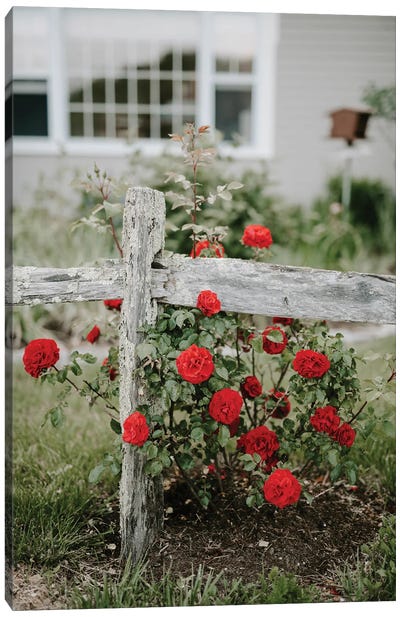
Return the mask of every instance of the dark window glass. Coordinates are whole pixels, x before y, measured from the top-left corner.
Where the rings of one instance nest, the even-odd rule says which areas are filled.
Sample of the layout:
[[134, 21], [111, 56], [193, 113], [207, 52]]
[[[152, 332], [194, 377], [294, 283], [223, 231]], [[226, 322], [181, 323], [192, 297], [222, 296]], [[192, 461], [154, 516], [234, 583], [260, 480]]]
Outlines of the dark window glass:
[[196, 69], [196, 56], [194, 52], [184, 52], [182, 55], [182, 70], [185, 71], [195, 71]]
[[173, 69], [173, 54], [172, 50], [170, 50], [160, 58], [159, 66], [160, 70], [165, 71], [172, 71]]
[[128, 99], [128, 83], [127, 79], [117, 79], [115, 82], [115, 102], [118, 103], [127, 103]]
[[20, 136], [48, 136], [47, 103], [47, 94], [13, 94], [11, 106], [11, 116], [12, 118], [11, 125], [13, 129], [13, 135]]
[[128, 114], [126, 113], [117, 113], [116, 116], [116, 136], [119, 137], [127, 137], [128, 133]]
[[160, 130], [161, 138], [168, 138], [169, 134], [173, 134], [172, 121], [172, 117], [169, 115], [161, 115], [160, 124]]
[[150, 80], [148, 79], [138, 79], [137, 81], [138, 99], [138, 103], [141, 104], [149, 104], [150, 102]]
[[70, 99], [69, 97], [70, 102], [83, 102], [83, 84], [81, 80], [73, 79], [75, 80], [70, 80], [69, 88], [70, 94]]
[[251, 93], [251, 88], [236, 89], [232, 88], [228, 89], [222, 88], [216, 88], [216, 128], [223, 133], [225, 140], [231, 140], [238, 136], [240, 136], [248, 141], [250, 140]]
[[83, 136], [84, 134], [84, 124], [83, 113], [71, 112], [70, 115], [70, 135], [73, 136]]
[[138, 136], [144, 138], [150, 138], [150, 114], [139, 114], [138, 117]]
[[94, 103], [105, 103], [106, 101], [106, 84], [105, 79], [98, 79], [92, 82], [92, 98]]
[[93, 135], [96, 137], [104, 137], [106, 134], [106, 114], [104, 113], [94, 113], [93, 116]]
[[160, 81], [160, 104], [165, 104], [170, 103], [172, 102], [173, 94], [173, 84], [172, 80], [168, 80], [162, 79]]

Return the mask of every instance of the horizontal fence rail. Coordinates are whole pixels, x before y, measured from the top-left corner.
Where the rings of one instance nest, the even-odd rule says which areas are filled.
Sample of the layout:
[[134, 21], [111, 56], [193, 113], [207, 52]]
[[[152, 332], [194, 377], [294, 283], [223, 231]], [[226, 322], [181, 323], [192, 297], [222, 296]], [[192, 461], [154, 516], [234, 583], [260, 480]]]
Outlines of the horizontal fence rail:
[[[171, 255], [153, 262], [151, 273], [151, 297], [162, 303], [191, 307], [195, 307], [198, 293], [209, 288], [220, 296], [223, 310], [250, 314], [371, 323], [395, 324], [395, 276], [350, 272], [345, 272], [261, 263], [236, 259], [199, 258], [193, 259], [179, 255]], [[99, 266], [63, 269], [59, 268], [14, 267], [6, 273], [6, 305], [32, 305], [42, 303], [90, 301], [124, 297], [124, 268], [120, 261], [108, 260]]]

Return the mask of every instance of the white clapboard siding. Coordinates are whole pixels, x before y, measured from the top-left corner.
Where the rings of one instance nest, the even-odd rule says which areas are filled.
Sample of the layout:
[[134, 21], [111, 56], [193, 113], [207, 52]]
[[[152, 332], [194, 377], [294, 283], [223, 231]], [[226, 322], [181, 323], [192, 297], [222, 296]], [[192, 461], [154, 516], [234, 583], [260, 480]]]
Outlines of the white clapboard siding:
[[[344, 140], [329, 139], [331, 122], [328, 112], [341, 107], [353, 107], [358, 108], [362, 105], [362, 92], [371, 81], [382, 88], [395, 84], [395, 17], [369, 16], [311, 15], [282, 14], [280, 18], [280, 34], [277, 59], [276, 122], [276, 146], [272, 177], [278, 184], [280, 193], [289, 201], [309, 206], [324, 186], [326, 178], [342, 171], [341, 162], [335, 153], [344, 149]], [[395, 176], [392, 152], [380, 128], [379, 120], [372, 118], [369, 122], [367, 132], [370, 155], [357, 157], [353, 165], [353, 175], [382, 179], [394, 186]], [[356, 146], [362, 145], [362, 141], [357, 141]]]

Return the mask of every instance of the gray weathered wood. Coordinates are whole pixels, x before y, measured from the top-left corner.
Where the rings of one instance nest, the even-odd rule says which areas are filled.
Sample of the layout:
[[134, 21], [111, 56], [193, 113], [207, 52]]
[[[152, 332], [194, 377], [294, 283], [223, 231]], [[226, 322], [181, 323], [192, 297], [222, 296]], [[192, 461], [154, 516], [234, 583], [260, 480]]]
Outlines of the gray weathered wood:
[[[119, 358], [120, 368], [120, 415], [121, 423], [144, 402], [148, 401], [145, 384], [134, 372], [137, 366], [136, 345], [143, 340], [143, 334], [139, 329], [145, 324], [154, 322], [157, 315], [157, 302], [151, 297], [151, 266], [155, 256], [161, 252], [164, 242], [165, 204], [163, 194], [149, 189], [136, 188], [128, 190], [125, 203], [123, 227], [124, 297], [121, 313]], [[122, 557], [131, 557], [133, 564], [139, 560], [156, 537], [161, 527], [163, 518], [162, 481], [160, 477], [152, 478], [144, 472], [145, 457], [138, 449], [124, 442], [123, 451], [122, 472], [120, 486], [120, 513]]]
[[[192, 307], [196, 305], [197, 295], [202, 289], [212, 289], [220, 296], [224, 310], [245, 313], [368, 323], [395, 323], [395, 277], [390, 275], [343, 272], [260, 263], [233, 259], [192, 259], [175, 255], [171, 257], [159, 258], [154, 262], [151, 277], [151, 296], [160, 302]], [[61, 269], [23, 267], [14, 267], [12, 279], [10, 272], [6, 277], [6, 303], [11, 304], [33, 304], [37, 303], [96, 300], [125, 296], [122, 263], [110, 260], [98, 267]]]

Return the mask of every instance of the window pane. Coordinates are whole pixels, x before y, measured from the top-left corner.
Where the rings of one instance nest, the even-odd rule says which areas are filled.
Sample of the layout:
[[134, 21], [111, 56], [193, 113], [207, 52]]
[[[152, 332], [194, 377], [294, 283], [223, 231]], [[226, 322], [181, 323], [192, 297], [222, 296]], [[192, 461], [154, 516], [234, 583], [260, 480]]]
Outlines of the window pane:
[[97, 79], [92, 82], [92, 99], [94, 103], [106, 103], [106, 83], [105, 79]]
[[117, 79], [115, 82], [115, 102], [118, 103], [127, 103], [128, 99], [128, 83], [127, 79]]
[[137, 93], [138, 103], [141, 104], [149, 104], [150, 102], [150, 80], [148, 79], [138, 79], [137, 82]]
[[71, 136], [83, 136], [84, 134], [84, 126], [83, 113], [77, 113], [73, 112], [71, 113], [70, 114], [70, 132]]
[[138, 117], [138, 137], [147, 138], [151, 137], [150, 136], [150, 114], [139, 114]]
[[117, 113], [116, 116], [116, 136], [118, 137], [122, 137], [126, 138], [128, 135], [128, 114], [126, 113]]
[[172, 121], [172, 117], [169, 115], [161, 115], [160, 124], [160, 132], [161, 138], [168, 138], [169, 134], [173, 134]]
[[96, 137], [104, 137], [106, 134], [106, 117], [105, 113], [94, 113], [93, 116], [93, 135]]
[[75, 79], [71, 79], [69, 83], [70, 98], [70, 102], [83, 102], [83, 84], [81, 80]]
[[215, 100], [216, 106], [216, 128], [222, 132], [224, 136], [224, 140], [232, 140], [240, 137], [249, 143], [251, 136], [251, 130], [250, 126], [251, 120], [251, 88], [227, 88], [217, 87]]
[[170, 103], [172, 102], [173, 94], [173, 84], [172, 80], [168, 80], [162, 79], [160, 81], [160, 104], [165, 104]]
[[161, 71], [172, 71], [173, 69], [173, 53], [172, 49], [164, 53], [160, 56], [159, 67]]
[[195, 87], [195, 81], [185, 81], [185, 79], [182, 83], [182, 97], [184, 101], [195, 101], [195, 94], [196, 96]]
[[47, 111], [47, 94], [26, 94], [15, 94], [13, 97], [13, 134], [21, 136], [48, 136]]
[[196, 69], [196, 56], [194, 51], [184, 51], [182, 55], [182, 70], [185, 71], [195, 71]]

